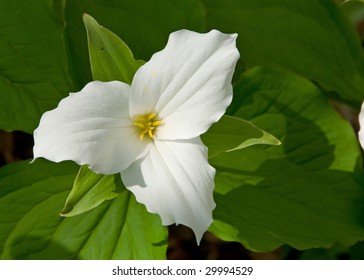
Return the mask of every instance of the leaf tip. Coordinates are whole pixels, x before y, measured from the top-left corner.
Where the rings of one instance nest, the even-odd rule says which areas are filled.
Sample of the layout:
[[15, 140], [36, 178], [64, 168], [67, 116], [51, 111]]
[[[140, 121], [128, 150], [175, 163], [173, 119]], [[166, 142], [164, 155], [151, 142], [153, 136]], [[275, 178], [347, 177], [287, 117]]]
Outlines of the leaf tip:
[[89, 25], [90, 26], [97, 24], [98, 25], [97, 21], [90, 15], [86, 13], [83, 13], [82, 17], [84, 24], [86, 27], [86, 29]]
[[65, 205], [63, 209], [60, 211], [59, 215], [62, 217], [69, 217], [74, 216], [73, 211], [73, 207], [68, 206], [70, 205]]
[[283, 144], [282, 143], [279, 139], [275, 138], [275, 141], [273, 145], [277, 145], [276, 146]]
[[89, 14], [85, 13], [84, 14], [83, 12], [82, 17], [84, 21], [90, 18], [92, 18]]
[[65, 209], [61, 210], [62, 211], [58, 214], [62, 217], [68, 217], [68, 213], [70, 212], [65, 210], [67, 209]]

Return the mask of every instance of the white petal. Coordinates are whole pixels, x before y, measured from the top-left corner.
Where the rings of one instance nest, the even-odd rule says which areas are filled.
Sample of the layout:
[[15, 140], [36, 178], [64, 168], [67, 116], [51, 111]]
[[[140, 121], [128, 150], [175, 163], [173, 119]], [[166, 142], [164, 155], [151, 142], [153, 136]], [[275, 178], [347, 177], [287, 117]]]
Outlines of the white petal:
[[126, 187], [133, 192], [139, 202], [145, 204], [149, 212], [159, 214], [164, 225], [177, 224], [183, 224], [191, 228], [194, 231], [198, 244], [201, 239], [203, 234], [212, 222], [212, 211], [215, 207], [213, 196], [215, 169], [208, 164], [207, 159], [207, 149], [198, 137], [192, 140], [172, 141], [155, 141], [146, 157], [135, 162], [127, 169], [121, 173], [122, 179]]
[[359, 138], [359, 142], [360, 142], [362, 148], [364, 149], [364, 104], [363, 102], [359, 115], [359, 119], [360, 129], [358, 133]]
[[157, 134], [158, 139], [188, 139], [199, 136], [223, 115], [232, 98], [232, 89], [231, 80], [239, 54], [235, 45], [237, 34], [228, 35], [215, 30], [205, 34], [201, 34], [186, 30], [182, 30], [171, 34], [167, 45], [165, 49], [153, 55], [150, 61], [140, 68], [135, 75], [132, 83], [130, 103], [130, 112], [132, 117], [151, 112], [158, 113], [159, 118], [163, 120], [163, 126], [159, 127]]
[[44, 114], [38, 127], [34, 132], [34, 158], [43, 157], [56, 162], [67, 160], [72, 160], [81, 165], [88, 164], [92, 170], [98, 173], [109, 174], [117, 173], [125, 169], [134, 161], [145, 154], [147, 142], [142, 143], [139, 139], [138, 131], [130, 119], [128, 106], [130, 86], [124, 83], [115, 81], [106, 83], [95, 81], [88, 84], [78, 93], [72, 93], [60, 102], [57, 108]]

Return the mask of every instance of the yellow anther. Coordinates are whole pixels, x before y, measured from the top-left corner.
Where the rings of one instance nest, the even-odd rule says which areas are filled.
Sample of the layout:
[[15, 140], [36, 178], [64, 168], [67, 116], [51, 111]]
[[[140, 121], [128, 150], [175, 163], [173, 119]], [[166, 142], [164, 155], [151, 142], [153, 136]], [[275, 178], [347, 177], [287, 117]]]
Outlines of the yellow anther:
[[134, 119], [137, 121], [146, 121], [146, 118], [143, 116], [139, 116]]
[[145, 118], [149, 121], [152, 120], [156, 115], [157, 114], [153, 113], [151, 114], [147, 117]]
[[145, 129], [145, 127], [143, 123], [139, 123], [138, 122], [134, 123], [134, 125], [140, 128]]
[[153, 139], [154, 137], [152, 129], [149, 129], [148, 132], [149, 137]]
[[159, 120], [155, 119], [156, 115], [155, 113], [150, 113], [152, 114], [148, 114], [141, 116], [137, 116], [134, 121], [137, 121], [133, 124], [140, 129], [140, 140], [143, 141], [146, 134], [147, 135], [148, 135], [150, 139], [154, 139], [154, 136], [156, 132], [156, 128], [163, 123]]

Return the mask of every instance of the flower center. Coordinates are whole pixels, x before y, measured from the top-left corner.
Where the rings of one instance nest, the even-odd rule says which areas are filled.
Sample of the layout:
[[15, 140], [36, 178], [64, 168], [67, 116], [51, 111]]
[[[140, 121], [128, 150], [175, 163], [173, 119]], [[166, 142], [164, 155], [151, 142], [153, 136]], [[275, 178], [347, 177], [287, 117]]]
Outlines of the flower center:
[[142, 142], [146, 134], [147, 135], [152, 139], [154, 138], [154, 135], [156, 131], [156, 129], [162, 122], [154, 117], [156, 117], [156, 113], [150, 113], [152, 114], [148, 114], [141, 116], [136, 117], [134, 125], [139, 128], [140, 128], [140, 139]]

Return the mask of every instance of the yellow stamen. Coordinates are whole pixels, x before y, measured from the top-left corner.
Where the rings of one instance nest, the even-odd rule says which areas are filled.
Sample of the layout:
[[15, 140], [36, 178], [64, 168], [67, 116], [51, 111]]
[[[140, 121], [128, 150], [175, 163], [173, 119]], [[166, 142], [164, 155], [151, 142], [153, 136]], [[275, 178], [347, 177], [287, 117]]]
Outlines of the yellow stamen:
[[134, 125], [140, 128], [144, 129], [144, 125], [141, 123], [134, 123]]
[[140, 140], [143, 141], [146, 134], [147, 135], [148, 135], [150, 139], [154, 139], [154, 136], [156, 132], [156, 128], [163, 123], [159, 120], [155, 118], [156, 116], [155, 112], [150, 114], [148, 114], [141, 116], [137, 116], [135, 119], [136, 122], [133, 124], [137, 127], [140, 128]]
[[152, 130], [153, 129], [149, 129], [148, 132], [149, 137], [153, 139], [154, 137]]
[[139, 116], [135, 118], [137, 122], [138, 121], [146, 121], [146, 118], [143, 116]]
[[145, 118], [149, 121], [152, 120], [156, 115], [157, 114], [153, 113], [151, 114], [147, 117]]

